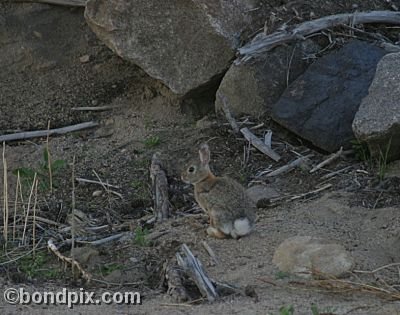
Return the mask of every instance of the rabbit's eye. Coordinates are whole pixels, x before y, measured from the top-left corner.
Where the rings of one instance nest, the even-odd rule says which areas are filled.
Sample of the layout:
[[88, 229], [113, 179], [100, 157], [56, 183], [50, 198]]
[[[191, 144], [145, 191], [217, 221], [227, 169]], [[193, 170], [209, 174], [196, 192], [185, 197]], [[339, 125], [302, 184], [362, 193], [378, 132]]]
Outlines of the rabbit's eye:
[[194, 166], [190, 166], [188, 169], [189, 174], [190, 173], [193, 173], [195, 171], [195, 167]]

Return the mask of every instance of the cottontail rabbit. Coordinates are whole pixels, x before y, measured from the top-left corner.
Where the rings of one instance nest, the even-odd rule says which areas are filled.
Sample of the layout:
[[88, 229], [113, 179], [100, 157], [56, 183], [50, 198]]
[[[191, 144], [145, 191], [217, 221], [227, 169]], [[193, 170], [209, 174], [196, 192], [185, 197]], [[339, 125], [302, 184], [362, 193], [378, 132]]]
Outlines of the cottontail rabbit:
[[209, 167], [210, 155], [210, 151], [207, 144], [201, 144], [199, 151], [199, 155], [200, 159], [188, 165], [182, 173], [181, 177], [184, 182], [193, 184], [194, 188], [195, 198], [201, 208], [209, 214], [210, 220], [210, 226], [207, 230], [208, 235], [218, 238], [224, 238], [228, 236], [235, 238], [249, 234], [254, 227], [256, 218], [256, 206], [246, 193], [244, 189], [239, 183], [228, 177], [218, 177], [214, 176]]

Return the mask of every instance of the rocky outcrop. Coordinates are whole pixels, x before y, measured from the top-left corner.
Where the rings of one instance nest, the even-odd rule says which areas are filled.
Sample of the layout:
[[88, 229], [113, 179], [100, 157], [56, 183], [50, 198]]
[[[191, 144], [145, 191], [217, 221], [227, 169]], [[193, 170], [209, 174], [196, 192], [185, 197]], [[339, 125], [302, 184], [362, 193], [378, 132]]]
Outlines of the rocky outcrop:
[[354, 137], [352, 129], [352, 122], [362, 100], [367, 94], [375, 73], [377, 63], [387, 53], [382, 49], [362, 41], [352, 41], [339, 50], [335, 52], [320, 58], [306, 70], [304, 74], [295, 80], [283, 94], [272, 110], [272, 118], [283, 126], [322, 149], [331, 152], [337, 151], [341, 146], [346, 147], [352, 146], [350, 142]]
[[384, 56], [378, 65], [374, 79], [369, 89], [369, 93], [363, 100], [353, 122], [353, 129], [356, 136], [359, 140], [368, 144], [371, 154], [377, 158], [389, 160], [400, 159], [400, 53], [394, 53]]
[[[273, 106], [290, 83], [306, 70], [309, 63], [306, 58], [311, 56], [317, 52], [319, 47], [310, 40], [295, 45], [278, 47], [254, 60], [250, 63], [243, 63], [239, 65], [232, 65], [225, 75], [217, 92], [225, 96], [229, 102], [229, 106], [233, 113], [237, 115], [244, 114], [250, 114], [256, 116], [266, 113], [270, 113]], [[221, 99], [217, 97], [215, 102], [216, 112], [222, 111], [222, 103]]]
[[352, 256], [348, 253], [342, 245], [336, 244], [327, 240], [309, 236], [296, 236], [286, 240], [276, 249], [273, 259], [273, 263], [278, 267], [280, 271], [291, 273], [301, 277], [308, 278], [315, 276], [319, 277], [325, 275], [327, 276], [342, 277], [352, 270], [354, 263]]
[[85, 17], [90, 27], [103, 42], [121, 57], [137, 64], [151, 76], [160, 80], [168, 86], [173, 92], [183, 95], [220, 79], [222, 75], [227, 69], [235, 55], [235, 50], [240, 44], [241, 36], [260, 27], [265, 19], [260, 19], [266, 10], [260, 1], [254, 0], [219, 1], [207, 0], [172, 0], [168, 1], [140, 0], [131, 1], [125, 0], [88, 0], [85, 12]]

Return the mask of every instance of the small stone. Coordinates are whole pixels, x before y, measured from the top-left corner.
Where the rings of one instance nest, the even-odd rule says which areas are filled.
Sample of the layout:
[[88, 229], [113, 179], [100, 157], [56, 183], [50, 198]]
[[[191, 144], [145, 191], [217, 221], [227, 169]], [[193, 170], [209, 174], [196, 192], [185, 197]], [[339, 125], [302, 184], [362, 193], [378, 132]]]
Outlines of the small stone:
[[81, 63], [88, 63], [90, 60], [90, 56], [86, 54], [86, 55], [81, 56], [79, 59]]
[[102, 195], [103, 193], [103, 191], [101, 190], [97, 190], [93, 192], [92, 195], [94, 197], [98, 197]]
[[38, 39], [42, 39], [42, 34], [41, 33], [37, 31], [33, 31], [34, 36], [38, 38]]
[[92, 100], [91, 103], [93, 106], [97, 106], [98, 104], [98, 100]]
[[320, 277], [324, 275], [338, 277], [342, 277], [351, 271], [354, 265], [354, 260], [348, 251], [341, 245], [322, 239], [310, 236], [296, 236], [288, 239], [281, 243], [275, 252], [273, 259], [273, 263], [278, 267], [280, 271], [291, 273], [304, 278], [310, 278], [313, 276]]

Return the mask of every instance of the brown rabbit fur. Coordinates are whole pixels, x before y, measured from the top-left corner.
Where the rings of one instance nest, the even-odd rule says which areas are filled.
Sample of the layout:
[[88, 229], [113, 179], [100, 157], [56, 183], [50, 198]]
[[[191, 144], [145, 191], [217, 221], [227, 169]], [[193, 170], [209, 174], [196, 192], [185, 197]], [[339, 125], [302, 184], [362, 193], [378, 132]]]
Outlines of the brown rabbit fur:
[[209, 169], [210, 151], [207, 144], [202, 144], [199, 151], [199, 159], [189, 164], [183, 171], [181, 176], [183, 181], [194, 185], [194, 190], [195, 198], [200, 207], [208, 213], [210, 218], [210, 226], [207, 230], [208, 235], [218, 238], [224, 238], [229, 236], [236, 238], [243, 236], [250, 233], [254, 227], [256, 218], [256, 206], [239, 183], [228, 177], [216, 177]]

